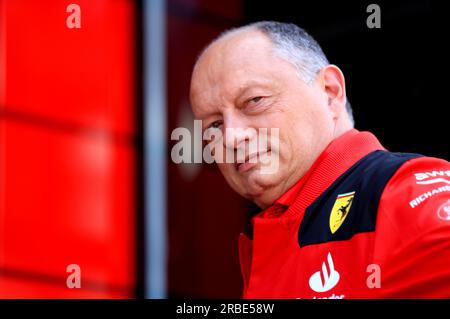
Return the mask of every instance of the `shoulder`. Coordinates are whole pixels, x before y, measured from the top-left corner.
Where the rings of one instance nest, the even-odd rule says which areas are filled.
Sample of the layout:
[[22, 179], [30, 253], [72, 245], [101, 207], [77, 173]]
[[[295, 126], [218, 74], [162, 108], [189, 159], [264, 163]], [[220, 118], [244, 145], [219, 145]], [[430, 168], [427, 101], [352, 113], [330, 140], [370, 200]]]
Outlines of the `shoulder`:
[[408, 160], [402, 164], [388, 181], [380, 199], [376, 227], [376, 234], [374, 259], [383, 266], [384, 285], [385, 291], [393, 295], [440, 298], [450, 296], [448, 264], [450, 257], [450, 195], [450, 163], [441, 159], [426, 157], [421, 157]]
[[419, 157], [410, 159], [403, 163], [395, 172], [389, 180], [384, 189], [380, 199], [378, 213], [380, 218], [384, 217], [395, 224], [396, 228], [403, 229], [409, 228], [416, 234], [429, 230], [430, 228], [443, 226], [450, 227], [450, 164], [447, 160], [429, 157]]

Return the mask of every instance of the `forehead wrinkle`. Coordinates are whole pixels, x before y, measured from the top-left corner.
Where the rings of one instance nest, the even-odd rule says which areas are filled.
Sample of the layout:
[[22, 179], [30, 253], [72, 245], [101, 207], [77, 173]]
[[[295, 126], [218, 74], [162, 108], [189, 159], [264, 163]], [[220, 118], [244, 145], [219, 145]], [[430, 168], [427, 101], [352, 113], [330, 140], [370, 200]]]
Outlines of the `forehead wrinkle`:
[[[195, 65], [195, 69], [196, 82], [193, 86], [194, 92], [200, 97], [206, 95], [205, 101], [198, 101], [201, 107], [201, 111], [207, 114], [213, 113], [219, 106], [224, 107], [231, 103], [233, 103], [236, 97], [251, 86], [256, 84], [261, 85], [264, 81], [268, 86], [271, 82], [267, 76], [267, 72], [271, 70], [264, 65], [274, 58], [272, 44], [269, 38], [260, 32], [258, 32], [251, 37], [242, 34], [219, 40], [206, 49]], [[209, 110], [205, 103], [215, 105], [214, 110]]]

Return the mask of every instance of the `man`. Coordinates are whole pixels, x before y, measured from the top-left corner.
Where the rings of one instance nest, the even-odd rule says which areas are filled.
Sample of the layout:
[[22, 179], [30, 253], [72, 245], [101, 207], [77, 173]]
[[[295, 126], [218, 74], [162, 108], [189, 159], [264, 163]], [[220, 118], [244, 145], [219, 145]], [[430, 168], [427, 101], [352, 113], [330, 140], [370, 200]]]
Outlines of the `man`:
[[[263, 211], [252, 219], [253, 240], [241, 234], [239, 245], [245, 298], [367, 298], [450, 297], [450, 166], [447, 161], [413, 154], [389, 153], [372, 134], [354, 129], [350, 104], [346, 101], [345, 77], [337, 66], [330, 65], [317, 42], [303, 30], [294, 25], [274, 22], [259, 22], [224, 33], [204, 50], [194, 68], [191, 83], [191, 103], [196, 118], [202, 120], [203, 129], [215, 128], [224, 132], [221, 145], [224, 151], [246, 152], [245, 163], [229, 163], [219, 159], [218, 165], [226, 180], [235, 191], [256, 203]], [[258, 151], [256, 163], [249, 163], [251, 155], [245, 149], [257, 136], [251, 133], [260, 128], [280, 128], [277, 143]], [[267, 175], [260, 160], [263, 152], [276, 156], [279, 168]]]

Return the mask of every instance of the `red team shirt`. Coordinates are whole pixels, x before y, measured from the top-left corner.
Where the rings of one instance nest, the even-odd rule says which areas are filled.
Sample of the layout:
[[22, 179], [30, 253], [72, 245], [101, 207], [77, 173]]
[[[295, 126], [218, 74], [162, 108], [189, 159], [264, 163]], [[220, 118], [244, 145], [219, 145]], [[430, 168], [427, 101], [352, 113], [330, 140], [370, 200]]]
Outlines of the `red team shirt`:
[[[243, 298], [450, 298], [450, 163], [441, 159], [426, 157], [403, 157], [387, 152], [371, 133], [352, 130], [333, 141], [323, 152], [304, 176], [287, 192], [270, 207], [252, 218], [253, 232], [251, 239], [242, 233], [239, 239], [240, 261], [244, 284]], [[392, 168], [385, 170], [389, 165], [379, 162], [392, 163]]]

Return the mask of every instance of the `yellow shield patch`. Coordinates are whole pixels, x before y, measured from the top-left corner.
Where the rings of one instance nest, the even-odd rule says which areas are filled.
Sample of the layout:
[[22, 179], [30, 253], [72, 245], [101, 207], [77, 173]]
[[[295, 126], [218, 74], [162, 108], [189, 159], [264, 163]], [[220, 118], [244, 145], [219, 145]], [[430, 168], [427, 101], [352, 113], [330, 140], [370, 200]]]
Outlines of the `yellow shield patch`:
[[338, 195], [332, 209], [330, 216], [329, 224], [332, 235], [338, 230], [343, 223], [348, 214], [354, 198], [355, 192], [351, 192], [347, 193]]

